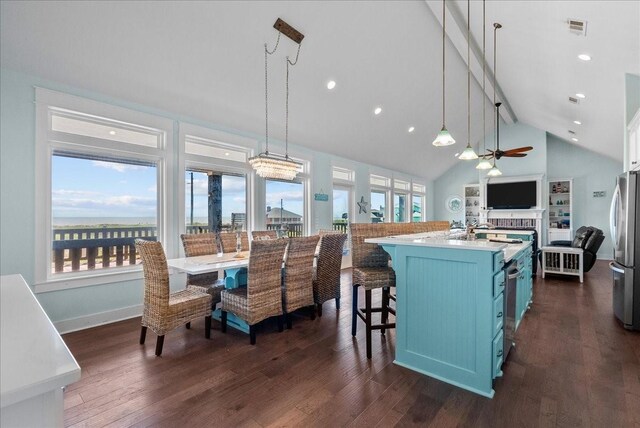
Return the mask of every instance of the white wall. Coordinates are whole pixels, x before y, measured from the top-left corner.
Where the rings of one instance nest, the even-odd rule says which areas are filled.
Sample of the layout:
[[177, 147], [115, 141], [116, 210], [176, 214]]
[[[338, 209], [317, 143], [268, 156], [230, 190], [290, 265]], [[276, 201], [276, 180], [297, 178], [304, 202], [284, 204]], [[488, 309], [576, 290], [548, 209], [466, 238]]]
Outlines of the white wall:
[[[260, 140], [262, 136], [255, 135], [171, 113], [71, 87], [2, 68], [0, 77], [0, 275], [21, 273], [28, 283], [33, 285], [35, 276], [35, 246], [40, 237], [35, 236], [35, 199], [45, 196], [35, 194], [35, 86], [68, 93], [102, 102], [168, 118], [174, 121], [174, 137], [177, 142], [177, 125], [178, 121], [221, 130]], [[36, 294], [38, 299], [51, 319], [65, 330], [111, 321], [115, 318], [124, 318], [139, 313], [142, 300], [142, 280], [133, 280]], [[352, 168], [356, 174], [354, 200], [360, 200], [361, 195], [369, 202], [369, 174], [372, 169], [380, 172], [381, 168], [311, 150], [295, 145], [290, 145], [290, 151], [311, 161], [311, 194], [322, 191], [330, 195], [332, 191], [331, 167], [335, 163]], [[332, 218], [331, 202], [314, 201], [311, 196], [311, 230], [331, 228]], [[254, 213], [264, 208], [264, 195], [258, 185]], [[369, 222], [369, 214], [360, 214], [354, 208], [354, 222]], [[172, 282], [174, 289], [185, 286], [181, 276], [173, 275]], [[169, 257], [178, 257], [178, 248], [166, 248]], [[434, 213], [430, 203], [433, 196], [427, 195], [427, 215]], [[425, 181], [428, 190], [432, 191], [434, 183]], [[169, 233], [177, 233], [177, 225], [173, 225]], [[275, 148], [283, 142], [271, 140]], [[398, 173], [384, 170], [390, 177]], [[174, 215], [178, 219], [176, 206]]]

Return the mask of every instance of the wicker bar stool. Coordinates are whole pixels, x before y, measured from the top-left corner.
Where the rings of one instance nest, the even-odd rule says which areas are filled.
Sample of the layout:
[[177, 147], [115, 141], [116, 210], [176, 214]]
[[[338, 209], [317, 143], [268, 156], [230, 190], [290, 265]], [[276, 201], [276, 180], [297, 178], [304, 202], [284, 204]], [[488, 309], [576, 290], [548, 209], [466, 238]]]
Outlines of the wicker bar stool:
[[[395, 327], [395, 323], [388, 323], [388, 313], [395, 315], [395, 310], [389, 306], [390, 294], [390, 287], [395, 287], [395, 272], [389, 265], [389, 255], [379, 245], [366, 243], [364, 239], [393, 235], [400, 231], [400, 226], [396, 227], [392, 224], [350, 223], [352, 246], [352, 284], [353, 290], [352, 335], [356, 336], [358, 316], [366, 323], [366, 350], [367, 358], [371, 359], [371, 330], [380, 330], [383, 335], [386, 329]], [[382, 288], [382, 303], [380, 307], [372, 307], [372, 290]], [[358, 289], [361, 285], [365, 291], [365, 308], [358, 307]], [[373, 312], [381, 312], [381, 324], [373, 324], [372, 317]]]
[[283, 287], [283, 306], [288, 328], [292, 329], [292, 320], [291, 313], [296, 310], [305, 307], [312, 307], [311, 319], [315, 319], [315, 312], [313, 290], [313, 263], [315, 255], [315, 251], [320, 237], [316, 235], [308, 237], [304, 237], [288, 238], [289, 246], [286, 259], [284, 266]]
[[276, 239], [278, 238], [276, 230], [267, 230], [265, 231], [252, 231], [252, 240], [261, 240]]
[[[198, 234], [182, 234], [181, 237], [186, 258], [191, 257], [218, 253], [218, 245], [215, 233], [209, 232]], [[223, 279], [218, 279], [218, 272], [211, 272], [197, 275], [187, 274], [187, 288], [210, 294], [212, 297], [212, 310], [215, 309], [216, 304], [220, 302], [220, 295], [225, 283]]]
[[136, 239], [135, 243], [137, 252], [141, 255], [144, 274], [144, 306], [141, 324], [140, 344], [144, 344], [148, 327], [158, 335], [155, 356], [161, 356], [165, 334], [181, 325], [188, 325], [191, 321], [204, 316], [205, 320], [205, 337], [210, 339], [211, 321], [211, 295], [191, 289], [182, 290], [174, 293], [170, 293], [169, 280], [169, 274], [164, 251], [160, 242]]
[[[219, 235], [222, 251], [226, 253], [236, 252], [237, 246], [237, 236], [236, 232], [221, 232]], [[240, 233], [241, 239], [241, 251], [249, 251], [250, 244], [249, 246], [248, 232], [244, 231]]]
[[250, 342], [253, 346], [256, 341], [255, 325], [266, 318], [278, 316], [279, 330], [282, 331], [282, 292], [281, 288], [282, 276], [282, 265], [288, 241], [283, 239], [272, 240], [254, 241], [251, 247], [248, 270], [247, 286], [233, 289], [224, 289], [221, 294], [221, 314], [222, 332], [226, 332], [227, 312], [231, 312], [249, 324]]
[[344, 243], [347, 238], [347, 234], [333, 232], [321, 233], [320, 242], [313, 282], [314, 301], [317, 307], [318, 315], [322, 317], [322, 303], [335, 298], [336, 309], [340, 309], [340, 277]]

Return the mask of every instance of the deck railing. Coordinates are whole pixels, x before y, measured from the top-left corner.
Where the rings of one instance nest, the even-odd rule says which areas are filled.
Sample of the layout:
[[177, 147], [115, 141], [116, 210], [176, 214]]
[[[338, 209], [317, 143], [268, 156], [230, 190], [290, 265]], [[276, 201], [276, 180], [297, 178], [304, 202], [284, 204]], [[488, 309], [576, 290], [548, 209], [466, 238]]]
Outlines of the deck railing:
[[[124, 226], [122, 227], [89, 227], [57, 228], [53, 230], [52, 255], [52, 271], [56, 273], [72, 271], [89, 270], [119, 266], [134, 265], [139, 263], [139, 256], [136, 252], [135, 245], [135, 239], [157, 240], [157, 228], [153, 226]], [[303, 223], [291, 223], [286, 226], [288, 237], [294, 237], [304, 236]], [[187, 233], [194, 234], [208, 232], [209, 228], [205, 225], [186, 226]], [[333, 229], [347, 233], [347, 223], [333, 223]], [[280, 224], [267, 224], [267, 230], [280, 230]], [[230, 227], [222, 227], [226, 230]]]

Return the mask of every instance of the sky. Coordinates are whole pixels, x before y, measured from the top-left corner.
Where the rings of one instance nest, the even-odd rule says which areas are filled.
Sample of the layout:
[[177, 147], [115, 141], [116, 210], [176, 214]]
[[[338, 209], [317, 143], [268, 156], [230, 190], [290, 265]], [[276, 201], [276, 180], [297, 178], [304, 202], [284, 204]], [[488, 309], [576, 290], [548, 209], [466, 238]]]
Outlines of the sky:
[[[155, 218], [157, 206], [157, 170], [155, 166], [131, 165], [101, 160], [83, 159], [54, 155], [52, 159], [52, 212], [54, 220], [61, 217], [116, 217], [127, 218], [134, 217]], [[278, 208], [282, 198], [285, 209], [303, 215], [303, 185], [299, 183], [283, 182], [267, 180], [267, 204]], [[246, 209], [246, 180], [244, 176], [223, 175], [222, 184], [223, 199], [222, 211], [223, 219], [231, 219], [231, 213], [244, 213]], [[208, 202], [207, 195], [208, 185], [207, 174], [194, 172], [194, 219], [207, 219]], [[185, 178], [185, 218], [190, 219], [190, 201], [191, 175], [187, 172]]]

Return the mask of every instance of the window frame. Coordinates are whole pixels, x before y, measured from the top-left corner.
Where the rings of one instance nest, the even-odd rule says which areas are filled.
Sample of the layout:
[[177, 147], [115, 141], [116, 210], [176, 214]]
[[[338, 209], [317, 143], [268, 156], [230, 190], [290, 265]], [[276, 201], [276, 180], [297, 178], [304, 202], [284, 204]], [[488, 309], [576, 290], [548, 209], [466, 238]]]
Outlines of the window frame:
[[[52, 260], [52, 157], [55, 150], [61, 150], [92, 155], [155, 162], [157, 174], [156, 198], [157, 208], [157, 238], [166, 247], [170, 248], [175, 239], [170, 226], [173, 222], [173, 193], [166, 190], [173, 181], [173, 121], [161, 117], [132, 110], [42, 88], [35, 87], [36, 116], [35, 133], [35, 182], [36, 186], [35, 211], [35, 236], [44, 238], [35, 240], [35, 269], [34, 293], [41, 293], [143, 278], [141, 265], [117, 267], [101, 270], [52, 274], [51, 270]], [[76, 117], [84, 120], [110, 124], [116, 128], [144, 130], [157, 134], [159, 141], [157, 148], [52, 130], [52, 115], [63, 111], [64, 116]]]
[[423, 182], [418, 182], [412, 179], [410, 188], [411, 188], [410, 196], [411, 198], [411, 215], [410, 222], [414, 222], [413, 217], [413, 197], [419, 197], [421, 201], [421, 213], [420, 222], [426, 221], [426, 186]]
[[[249, 157], [254, 155], [255, 140], [221, 131], [186, 123], [180, 121], [178, 135], [178, 184], [176, 200], [181, 202], [178, 205], [178, 235], [186, 233], [186, 224], [184, 220], [186, 215], [186, 193], [185, 189], [186, 183], [185, 174], [188, 168], [192, 168], [235, 175], [244, 175], [246, 180], [245, 211], [247, 232], [254, 229], [253, 207], [255, 194], [255, 174], [248, 163], [235, 161], [230, 161], [225, 159], [186, 153], [186, 143], [189, 138], [195, 138], [200, 145], [204, 143], [221, 148], [227, 148], [237, 151], [244, 151]], [[179, 244], [177, 250], [183, 258], [185, 252]]]

